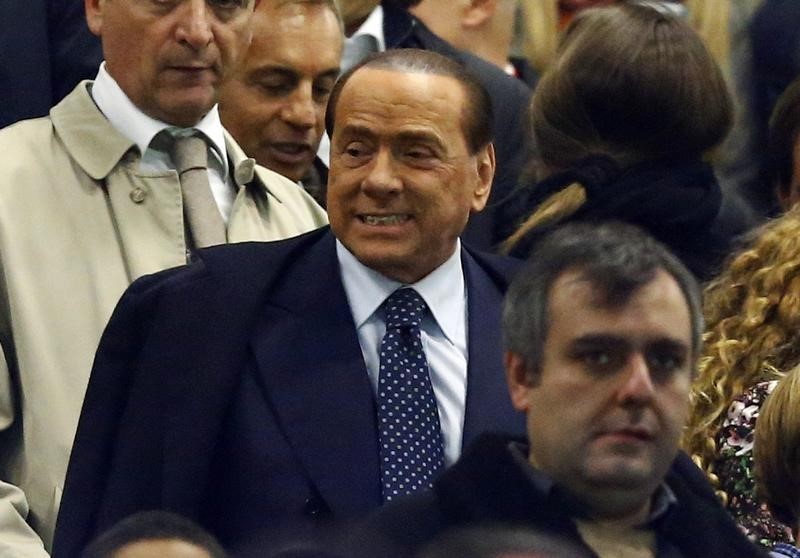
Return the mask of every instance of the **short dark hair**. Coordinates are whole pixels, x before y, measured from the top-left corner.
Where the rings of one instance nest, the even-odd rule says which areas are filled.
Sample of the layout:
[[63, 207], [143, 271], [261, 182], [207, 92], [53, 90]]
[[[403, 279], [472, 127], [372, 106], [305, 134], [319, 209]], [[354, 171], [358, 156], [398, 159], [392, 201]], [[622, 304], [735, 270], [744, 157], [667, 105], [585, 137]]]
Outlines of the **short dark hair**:
[[342, 91], [353, 74], [363, 68], [379, 69], [404, 73], [433, 74], [453, 78], [461, 85], [465, 93], [464, 111], [462, 115], [462, 129], [470, 154], [474, 154], [492, 141], [492, 130], [493, 114], [488, 93], [471, 71], [449, 58], [434, 52], [417, 49], [393, 49], [369, 57], [343, 74], [334, 85], [328, 101], [325, 119], [327, 133], [332, 138], [334, 126], [336, 107]]
[[692, 329], [692, 351], [694, 358], [699, 354], [703, 325], [700, 289], [695, 278], [667, 248], [640, 229], [630, 224], [609, 222], [601, 224], [579, 223], [565, 224], [544, 237], [535, 247], [528, 263], [513, 281], [507, 293], [503, 310], [503, 332], [505, 349], [523, 357], [531, 373], [538, 373], [549, 328], [549, 299], [552, 286], [563, 273], [570, 270], [578, 271], [596, 290], [602, 304], [612, 308], [624, 305], [637, 290], [652, 281], [659, 270], [667, 272], [679, 285], [689, 309]]
[[591, 154], [606, 154], [624, 166], [655, 158], [690, 158], [698, 156], [716, 146], [724, 139], [732, 123], [733, 107], [726, 83], [719, 67], [699, 36], [685, 21], [645, 5], [622, 3], [610, 7], [589, 9], [579, 14], [565, 31], [556, 59], [537, 85], [530, 109], [531, 124], [541, 160], [549, 168], [566, 168]]
[[214, 537], [194, 522], [182, 516], [173, 513], [160, 510], [151, 510], [134, 514], [122, 520], [96, 538], [81, 554], [81, 558], [112, 558], [115, 552], [127, 545], [136, 542], [158, 540], [180, 540], [194, 545], [207, 551], [212, 558], [226, 558], [226, 553]]
[[800, 136], [800, 78], [796, 78], [779, 97], [769, 121], [769, 139], [767, 152], [766, 170], [769, 185], [775, 188], [774, 193], [782, 192], [788, 195], [794, 171], [794, 147]]

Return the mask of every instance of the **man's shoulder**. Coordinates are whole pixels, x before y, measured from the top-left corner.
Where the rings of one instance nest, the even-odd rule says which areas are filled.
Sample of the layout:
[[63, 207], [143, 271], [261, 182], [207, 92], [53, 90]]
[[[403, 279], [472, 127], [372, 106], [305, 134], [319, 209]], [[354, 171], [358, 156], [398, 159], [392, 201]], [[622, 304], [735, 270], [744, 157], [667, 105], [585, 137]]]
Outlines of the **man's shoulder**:
[[491, 253], [474, 249], [467, 245], [464, 245], [464, 251], [476, 264], [504, 289], [505, 289], [516, 274], [524, 266], [524, 261], [516, 258]]
[[[434, 33], [421, 21], [412, 17], [413, 25], [411, 33], [406, 40], [409, 46], [418, 46], [438, 53], [453, 59], [471, 71], [494, 98], [500, 97], [506, 102], [511, 102], [515, 105], [527, 103], [531, 95], [531, 89], [519, 80], [505, 73], [502, 69], [472, 53], [457, 48]], [[413, 42], [419, 43], [416, 45], [410, 44]]]
[[311, 248], [324, 242], [328, 239], [333, 247], [328, 227], [323, 227], [291, 238], [273, 241], [245, 242], [215, 246], [199, 250], [196, 255], [196, 261], [191, 264], [161, 271], [138, 279], [129, 287], [129, 292], [173, 291], [177, 289], [191, 288], [199, 281], [212, 280], [222, 288], [234, 287], [245, 288], [249, 285], [264, 285], [267, 279], [286, 272], [292, 263], [301, 259], [314, 257]]
[[134, 144], [114, 128], [94, 103], [89, 92], [91, 81], [83, 81], [77, 85], [69, 95], [52, 108], [48, 116], [19, 122], [0, 130], [0, 152], [4, 153], [2, 169], [16, 169], [22, 172], [38, 172], [42, 169], [64, 169], [73, 167], [94, 178], [103, 178], [119, 161]]
[[254, 159], [245, 154], [241, 147], [226, 129], [225, 138], [229, 159], [233, 167], [234, 180], [239, 184], [254, 180], [263, 186], [265, 193], [286, 210], [283, 214], [286, 220], [286, 225], [302, 231], [318, 227], [327, 224], [327, 215], [322, 207], [297, 183], [271, 170], [256, 163]]

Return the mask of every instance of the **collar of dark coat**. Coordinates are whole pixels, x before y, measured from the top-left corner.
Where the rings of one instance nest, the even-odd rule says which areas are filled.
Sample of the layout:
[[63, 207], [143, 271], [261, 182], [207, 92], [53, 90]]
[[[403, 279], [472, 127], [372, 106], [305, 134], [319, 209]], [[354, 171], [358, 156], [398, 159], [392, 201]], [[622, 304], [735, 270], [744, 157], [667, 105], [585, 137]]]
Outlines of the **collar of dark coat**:
[[383, 1], [382, 6], [384, 13], [384, 21], [383, 26], [386, 48], [418, 48], [433, 51], [460, 60], [460, 52], [451, 45], [433, 33], [424, 23], [402, 8], [397, 7], [391, 2]]
[[[524, 440], [496, 434], [485, 434], [478, 438], [457, 463], [445, 472], [435, 483], [434, 490], [448, 526], [499, 521], [532, 525], [573, 540], [580, 540], [580, 536], [570, 516], [581, 514], [580, 504], [563, 492], [554, 489], [543, 494], [509, 450], [509, 443], [515, 441], [525, 444]], [[702, 473], [684, 453], [680, 452], [664, 480], [674, 494], [677, 501], [665, 515], [654, 523], [658, 536], [681, 550], [685, 556], [709, 557], [736, 556], [763, 556], [740, 531], [731, 517], [722, 507]]]

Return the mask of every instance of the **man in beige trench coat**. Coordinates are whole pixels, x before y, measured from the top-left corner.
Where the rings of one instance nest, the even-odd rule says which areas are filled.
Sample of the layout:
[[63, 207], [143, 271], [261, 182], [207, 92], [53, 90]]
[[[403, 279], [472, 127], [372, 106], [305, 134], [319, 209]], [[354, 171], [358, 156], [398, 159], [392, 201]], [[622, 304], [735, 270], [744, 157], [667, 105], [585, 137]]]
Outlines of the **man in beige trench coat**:
[[83, 82], [45, 118], [18, 123], [0, 131], [0, 426], [0, 557], [26, 558], [47, 556], [60, 498], [63, 479], [89, 373], [99, 337], [121, 293], [138, 276], [185, 263], [194, 246], [184, 221], [181, 186], [169, 149], [164, 148], [165, 129], [176, 136], [194, 134], [206, 139], [208, 183], [224, 224], [228, 242], [287, 238], [327, 223], [324, 212], [294, 183], [257, 165], [242, 152], [220, 125], [216, 104], [218, 85], [250, 41], [250, 17], [256, 0], [84, 0], [89, 27], [102, 38], [105, 61], [94, 82]]

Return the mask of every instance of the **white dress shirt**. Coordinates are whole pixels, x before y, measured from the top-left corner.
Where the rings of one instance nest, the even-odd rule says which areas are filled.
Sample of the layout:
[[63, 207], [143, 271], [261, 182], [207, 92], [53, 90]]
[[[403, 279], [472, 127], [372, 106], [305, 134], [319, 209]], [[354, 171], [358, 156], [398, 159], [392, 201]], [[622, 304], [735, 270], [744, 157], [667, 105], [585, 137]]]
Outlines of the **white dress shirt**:
[[446, 465], [454, 464], [461, 452], [467, 382], [467, 293], [461, 259], [461, 247], [459, 241], [452, 256], [440, 266], [418, 282], [408, 285], [392, 280], [363, 265], [337, 240], [337, 254], [342, 280], [356, 327], [364, 360], [373, 390], [377, 393], [379, 370], [379, 348], [386, 329], [380, 308], [387, 297], [397, 289], [405, 286], [412, 287], [422, 296], [430, 310], [422, 322], [421, 339], [430, 371], [431, 382], [436, 399], [443, 438]]
[[[106, 69], [105, 62], [101, 65], [91, 91], [92, 97], [100, 110], [118, 131], [136, 144], [142, 155], [139, 168], [142, 173], [160, 173], [176, 169], [168, 153], [155, 149], [150, 145], [155, 136], [166, 128], [176, 128], [171, 125], [152, 118], [143, 112], [133, 103]], [[215, 200], [225, 222], [228, 222], [236, 192], [235, 188], [229, 176], [224, 130], [219, 117], [216, 104], [193, 128], [200, 131], [206, 138], [209, 148], [208, 166], [209, 182]]]

